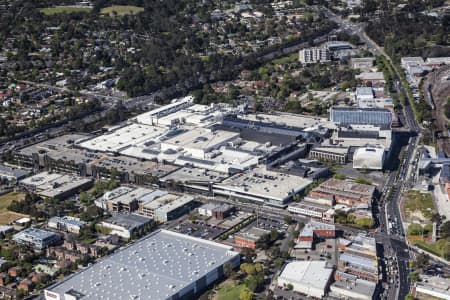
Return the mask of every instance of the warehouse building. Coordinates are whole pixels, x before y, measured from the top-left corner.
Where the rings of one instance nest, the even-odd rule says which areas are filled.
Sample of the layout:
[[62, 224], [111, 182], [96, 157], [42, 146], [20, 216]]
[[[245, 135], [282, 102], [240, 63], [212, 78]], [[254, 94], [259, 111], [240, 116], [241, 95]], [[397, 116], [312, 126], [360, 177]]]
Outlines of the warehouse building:
[[333, 272], [333, 268], [328, 267], [326, 261], [297, 261], [288, 263], [284, 266], [278, 278], [278, 286], [282, 288], [290, 284], [292, 285], [294, 291], [302, 294], [320, 299], [326, 295], [329, 287]]
[[42, 250], [52, 245], [59, 243], [61, 239], [59, 235], [55, 233], [39, 229], [33, 228], [28, 228], [18, 233], [13, 236], [13, 240], [18, 244], [29, 246], [37, 250]]
[[150, 299], [155, 300], [170, 299], [195, 299], [197, 295], [222, 277], [224, 273], [224, 265], [229, 263], [233, 268], [238, 267], [240, 262], [239, 253], [235, 252], [232, 247], [201, 239], [165, 230], [158, 230], [133, 244], [113, 254], [85, 269], [46, 289], [44, 293], [46, 300], [63, 300], [84, 299], [88, 300], [107, 299]]

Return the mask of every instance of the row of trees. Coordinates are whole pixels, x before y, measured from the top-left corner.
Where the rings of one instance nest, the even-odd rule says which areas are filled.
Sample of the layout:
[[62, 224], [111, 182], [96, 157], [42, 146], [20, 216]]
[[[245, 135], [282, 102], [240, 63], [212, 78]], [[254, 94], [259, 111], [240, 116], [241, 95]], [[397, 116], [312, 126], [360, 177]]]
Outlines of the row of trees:
[[367, 229], [373, 228], [374, 224], [375, 224], [373, 219], [368, 217], [357, 218], [355, 215], [350, 213], [348, 214], [343, 211], [337, 209], [335, 217], [335, 221], [340, 224], [346, 224], [356, 226], [360, 228]]

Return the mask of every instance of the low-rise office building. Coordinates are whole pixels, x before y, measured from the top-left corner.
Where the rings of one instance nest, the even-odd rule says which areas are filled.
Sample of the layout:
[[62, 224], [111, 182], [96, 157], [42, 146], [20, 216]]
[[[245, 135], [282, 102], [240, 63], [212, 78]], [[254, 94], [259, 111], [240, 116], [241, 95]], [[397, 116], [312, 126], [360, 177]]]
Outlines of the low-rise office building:
[[39, 229], [33, 228], [28, 228], [18, 233], [13, 236], [13, 240], [17, 243], [22, 245], [29, 246], [37, 250], [42, 250], [48, 247], [58, 243], [62, 240], [59, 235], [55, 233]]
[[319, 219], [323, 219], [330, 207], [326, 205], [323, 205], [306, 201], [303, 201], [299, 203], [293, 203], [289, 205], [287, 210], [292, 213], [311, 217]]
[[232, 247], [209, 241], [165, 230], [159, 230], [148, 235], [144, 238], [84, 269], [49, 287], [43, 292], [46, 300], [100, 299], [102, 296], [106, 299], [165, 299], [169, 300], [182, 299], [193, 299], [201, 292], [224, 276], [224, 265], [229, 264], [233, 268], [238, 268], [240, 261], [239, 253], [235, 252]]
[[363, 58], [352, 58], [351, 60], [352, 68], [354, 69], [358, 69], [361, 71], [365, 72], [369, 71], [374, 67], [374, 63], [375, 59], [372, 57], [365, 57]]
[[430, 57], [426, 59], [425, 64], [426, 65], [432, 67], [437, 67], [443, 65], [450, 65], [450, 57]]
[[234, 242], [237, 248], [245, 248], [256, 249], [257, 245], [257, 242], [264, 236], [270, 234], [270, 231], [262, 229], [256, 227], [252, 227], [252, 228], [243, 232], [240, 232], [234, 235]]
[[359, 255], [346, 253], [342, 253], [339, 257], [338, 265], [338, 269], [343, 272], [355, 275], [365, 280], [376, 282], [378, 282], [379, 278], [378, 262], [377, 259], [364, 257]]
[[336, 232], [335, 225], [311, 220], [311, 221], [306, 224], [300, 232], [296, 242], [295, 249], [312, 249], [313, 243], [319, 239], [335, 238]]
[[343, 165], [348, 162], [349, 149], [348, 147], [334, 146], [314, 146], [309, 153], [309, 158], [316, 159], [327, 162], [332, 162]]
[[229, 204], [207, 203], [198, 208], [198, 212], [200, 215], [213, 217], [219, 220], [222, 220], [226, 218], [235, 211], [235, 207]]
[[47, 172], [43, 172], [27, 178], [20, 181], [20, 185], [30, 191], [45, 198], [54, 198], [60, 200], [65, 199], [76, 194], [81, 190], [89, 189], [93, 184], [93, 180], [89, 178], [84, 178], [72, 175], [67, 175]]
[[193, 206], [194, 201], [194, 197], [188, 195], [184, 195], [180, 196], [177, 195], [174, 200], [154, 210], [154, 220], [161, 222], [166, 222], [177, 218], [186, 213], [188, 213]]
[[384, 78], [384, 74], [381, 72], [364, 72], [355, 76], [355, 79], [359, 80], [365, 85], [369, 84], [372, 86], [383, 86], [386, 82]]
[[106, 200], [107, 209], [112, 212], [116, 212], [131, 213], [139, 209], [139, 205], [144, 197], [154, 192], [154, 190], [146, 188], [137, 188], [120, 187], [110, 192], [105, 193], [102, 199]]
[[74, 233], [79, 234], [81, 230], [86, 224], [86, 222], [82, 221], [78, 218], [69, 216], [66, 216], [62, 217], [53, 217], [48, 220], [47, 227], [51, 228], [72, 233]]
[[332, 283], [330, 287], [330, 296], [335, 298], [344, 299], [351, 299], [370, 300], [374, 299], [376, 284], [377, 283], [358, 278], [358, 276], [350, 274], [343, 273], [339, 271], [336, 271], [335, 278], [340, 278]]
[[110, 230], [109, 234], [113, 235], [117, 235], [125, 239], [130, 239], [133, 233], [138, 233], [146, 227], [144, 226], [151, 224], [152, 219], [142, 216], [134, 214], [120, 214], [112, 217], [106, 220], [101, 222], [100, 225], [102, 227]]
[[377, 258], [376, 239], [361, 233], [359, 233], [351, 240], [340, 239], [338, 243], [339, 249], [347, 253], [362, 256], [369, 258], [375, 259]]
[[2, 165], [0, 165], [0, 182], [5, 181], [15, 180], [16, 181], [20, 180], [24, 178], [29, 174], [30, 174], [30, 171], [10, 166]]

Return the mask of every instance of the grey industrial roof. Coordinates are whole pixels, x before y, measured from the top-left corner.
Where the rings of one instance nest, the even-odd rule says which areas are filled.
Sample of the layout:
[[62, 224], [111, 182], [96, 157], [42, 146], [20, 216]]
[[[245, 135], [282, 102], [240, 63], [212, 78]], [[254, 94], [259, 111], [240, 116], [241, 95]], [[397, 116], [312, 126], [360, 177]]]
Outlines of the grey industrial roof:
[[60, 294], [73, 290], [84, 295], [83, 300], [96, 299], [150, 299], [155, 300], [168, 298], [182, 290], [218, 267], [239, 255], [228, 246], [165, 230], [160, 230], [151, 234], [122, 250], [117, 252], [86, 269], [74, 274], [62, 282], [47, 289]]
[[49, 219], [48, 222], [57, 222], [59, 223], [68, 224], [81, 227], [82, 225], [83, 227], [86, 223], [86, 222], [65, 216], [64, 217], [60, 217], [56, 216]]
[[350, 263], [351, 265], [363, 268], [363, 269], [377, 271], [377, 262], [375, 259], [371, 259], [360, 256], [347, 253], [344, 253], [340, 255], [339, 260]]
[[13, 167], [4, 165], [0, 165], [0, 176], [4, 176], [17, 178], [21, 178], [29, 174], [30, 172], [30, 171]]
[[19, 239], [28, 239], [28, 237], [32, 237], [34, 239], [40, 240], [44, 240], [56, 235], [56, 234], [52, 232], [34, 228], [28, 228], [14, 235], [13, 238], [14, 240]]
[[371, 87], [357, 87], [356, 90], [357, 95], [370, 96], [374, 97], [373, 96], [373, 91]]
[[107, 223], [116, 225], [124, 227], [128, 229], [132, 229], [140, 226], [147, 223], [152, 220], [150, 218], [134, 214], [118, 214], [104, 221], [104, 223]]

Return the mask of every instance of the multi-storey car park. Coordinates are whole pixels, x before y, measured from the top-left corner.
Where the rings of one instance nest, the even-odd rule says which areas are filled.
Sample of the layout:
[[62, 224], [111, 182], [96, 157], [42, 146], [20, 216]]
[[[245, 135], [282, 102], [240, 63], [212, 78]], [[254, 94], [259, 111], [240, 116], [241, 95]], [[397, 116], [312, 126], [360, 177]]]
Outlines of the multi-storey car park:
[[85, 300], [114, 299], [195, 299], [196, 295], [212, 284], [224, 275], [224, 265], [229, 264], [233, 269], [239, 266], [240, 256], [232, 247], [201, 239], [165, 230], [158, 230], [133, 244], [107, 257], [87, 268], [46, 289], [45, 300], [66, 300], [81, 299]]

